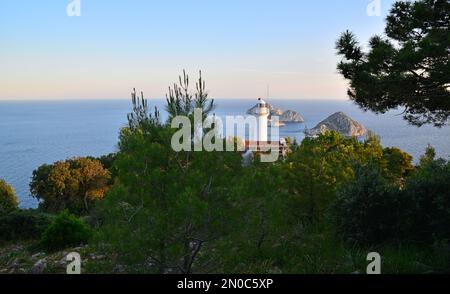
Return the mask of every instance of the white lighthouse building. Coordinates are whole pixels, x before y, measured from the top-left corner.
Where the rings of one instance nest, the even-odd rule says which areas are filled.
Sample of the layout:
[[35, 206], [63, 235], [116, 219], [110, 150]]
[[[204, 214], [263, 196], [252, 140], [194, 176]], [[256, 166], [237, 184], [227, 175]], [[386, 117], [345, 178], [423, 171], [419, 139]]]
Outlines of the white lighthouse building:
[[284, 139], [273, 141], [273, 137], [269, 140], [268, 132], [269, 128], [269, 118], [271, 114], [270, 111], [271, 106], [267, 102], [260, 98], [259, 97], [257, 105], [248, 111], [247, 114], [252, 115], [256, 117], [257, 126], [253, 126], [257, 128], [257, 136], [256, 141], [252, 141], [252, 139], [245, 141], [245, 147], [247, 151], [244, 155], [244, 159], [248, 162], [248, 157], [255, 152], [257, 153], [278, 150], [281, 157], [285, 157], [287, 153], [288, 149], [286, 143]]
[[260, 98], [259, 97], [257, 107], [255, 110], [255, 116], [257, 117], [258, 129], [258, 141], [261, 142], [268, 142], [268, 123], [270, 112], [269, 105], [265, 101]]

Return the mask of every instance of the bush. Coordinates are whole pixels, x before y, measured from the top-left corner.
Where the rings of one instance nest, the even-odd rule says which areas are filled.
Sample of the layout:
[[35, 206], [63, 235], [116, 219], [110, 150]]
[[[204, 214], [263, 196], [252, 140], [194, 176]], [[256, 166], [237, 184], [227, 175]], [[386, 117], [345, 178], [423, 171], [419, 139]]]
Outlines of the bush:
[[450, 163], [443, 160], [422, 160], [422, 163], [415, 174], [409, 178], [406, 183], [406, 187], [403, 193], [408, 205], [405, 226], [411, 240], [422, 242], [432, 242], [436, 240], [450, 240]]
[[397, 237], [399, 232], [400, 214], [402, 206], [402, 200], [398, 195], [398, 189], [387, 184], [386, 180], [382, 176], [382, 171], [376, 165], [368, 164], [368, 165], [355, 167], [356, 176], [353, 180], [343, 185], [338, 189], [337, 198], [332, 208], [332, 216], [338, 232], [346, 241], [359, 244], [377, 244], [392, 240]]
[[6, 214], [0, 216], [0, 240], [3, 241], [28, 240], [34, 239], [38, 239], [48, 226], [51, 221], [51, 217], [47, 215], [34, 210], [16, 210]]
[[18, 204], [17, 197], [16, 197], [14, 189], [4, 181], [5, 180], [0, 179], [0, 214], [7, 213], [14, 210], [18, 208]]
[[60, 161], [50, 165], [43, 165], [33, 172], [30, 188], [31, 194], [40, 201], [40, 208], [47, 212], [51, 212], [55, 213], [67, 209], [72, 213], [79, 215], [88, 213], [97, 201], [102, 199], [105, 193], [109, 188], [111, 176], [109, 171], [105, 169], [100, 161], [88, 158], [74, 158], [64, 161]]
[[41, 246], [45, 249], [50, 251], [62, 249], [73, 246], [83, 245], [87, 243], [92, 235], [92, 230], [80, 219], [66, 211], [59, 213], [42, 235], [41, 240]]
[[387, 179], [390, 183], [402, 184], [405, 178], [413, 169], [411, 156], [397, 148], [383, 148], [380, 142], [380, 138], [371, 132], [363, 142], [353, 138], [346, 138], [337, 132], [329, 132], [314, 138], [306, 138], [297, 150], [289, 155], [286, 161], [288, 165], [285, 169], [286, 173], [286, 186], [293, 201], [291, 206], [302, 221], [316, 222], [321, 220], [335, 199], [337, 189], [340, 184], [345, 183], [353, 178], [355, 173], [354, 168], [355, 164], [365, 165], [369, 164], [377, 166], [380, 170], [382, 177]]
[[426, 154], [421, 159], [421, 163], [399, 188], [388, 184], [389, 180], [382, 176], [381, 170], [373, 166], [360, 167], [356, 169], [357, 175], [354, 180], [340, 187], [336, 201], [332, 209], [333, 218], [338, 232], [348, 241], [365, 244], [377, 244], [398, 239], [405, 243], [433, 244], [435, 242], [450, 241], [450, 163], [442, 159], [434, 160], [435, 154], [433, 148], [428, 148]]

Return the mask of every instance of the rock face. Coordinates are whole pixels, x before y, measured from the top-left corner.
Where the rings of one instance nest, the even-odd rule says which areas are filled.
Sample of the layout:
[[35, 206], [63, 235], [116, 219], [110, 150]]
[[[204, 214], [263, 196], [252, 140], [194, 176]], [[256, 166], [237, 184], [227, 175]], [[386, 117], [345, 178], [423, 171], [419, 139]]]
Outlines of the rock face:
[[[273, 116], [279, 116], [280, 118], [280, 122], [285, 123], [300, 123], [304, 122], [304, 120], [302, 116], [297, 112], [290, 110], [284, 111], [270, 104], [269, 105], [270, 113], [270, 117], [269, 118]], [[256, 115], [257, 109], [257, 105], [247, 111], [248, 116], [249, 115]]]
[[45, 258], [40, 260], [34, 264], [31, 270], [31, 274], [42, 274], [46, 268], [47, 264], [47, 262]]
[[[269, 103], [270, 115], [273, 116], [280, 116], [284, 113], [283, 112], [281, 109], [277, 108], [270, 104]], [[248, 110], [247, 113], [249, 115], [256, 115], [256, 114], [258, 107], [256, 104], [255, 106]]]
[[303, 117], [297, 112], [290, 110], [284, 111], [280, 118], [280, 121], [286, 123], [303, 123], [304, 121]]
[[273, 106], [274, 105], [269, 105], [270, 113], [271, 116], [280, 116], [284, 113], [283, 112], [282, 110], [278, 108]]
[[306, 135], [311, 136], [315, 136], [326, 133], [328, 131], [336, 131], [344, 136], [349, 137], [353, 137], [364, 136], [367, 131], [364, 126], [352, 119], [343, 112], [337, 112], [318, 124], [317, 126], [312, 129], [306, 131]]

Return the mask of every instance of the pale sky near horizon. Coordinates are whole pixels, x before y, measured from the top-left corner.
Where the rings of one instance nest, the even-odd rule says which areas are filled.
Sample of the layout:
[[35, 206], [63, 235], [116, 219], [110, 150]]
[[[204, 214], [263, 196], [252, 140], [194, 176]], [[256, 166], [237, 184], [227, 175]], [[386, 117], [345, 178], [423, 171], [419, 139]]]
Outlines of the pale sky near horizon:
[[147, 98], [163, 98], [169, 85], [176, 81], [179, 74], [186, 68], [193, 82], [197, 77], [198, 70], [202, 70], [210, 95], [215, 98], [247, 98], [266, 97], [266, 87], [270, 84], [270, 98], [297, 99], [346, 99], [346, 83], [336, 71], [336, 64], [340, 58], [335, 55], [334, 43], [341, 33], [347, 29], [352, 30], [363, 44], [373, 35], [383, 33], [385, 18], [394, 0], [381, 0], [381, 16], [368, 16], [367, 7], [373, 0], [231, 0], [224, 1], [206, 0], [129, 0], [125, 1], [109, 0], [81, 0], [81, 16], [68, 17], [66, 7], [73, 0], [0, 0], [0, 100], [53, 99], [81, 99], [128, 98], [132, 87], [144, 91]]

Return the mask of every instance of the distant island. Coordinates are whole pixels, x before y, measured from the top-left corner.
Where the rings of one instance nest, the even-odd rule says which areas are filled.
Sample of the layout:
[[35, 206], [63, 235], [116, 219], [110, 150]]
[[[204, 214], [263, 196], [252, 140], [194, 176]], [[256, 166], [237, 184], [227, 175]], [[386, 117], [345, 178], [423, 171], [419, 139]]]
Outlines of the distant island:
[[[336, 112], [316, 125], [314, 128], [305, 130], [305, 135], [312, 137], [328, 133], [326, 132], [335, 131], [346, 137], [360, 137], [366, 135], [367, 131], [365, 127], [361, 124], [342, 112]], [[281, 109], [267, 102], [270, 111], [269, 120], [271, 122], [271, 126], [278, 127], [282, 127], [287, 123], [304, 123], [305, 121], [303, 117], [298, 112], [291, 110], [284, 111]], [[258, 105], [256, 105], [245, 112], [249, 115], [257, 115], [258, 109]], [[273, 116], [278, 116], [280, 121], [276, 125], [272, 120]]]
[[[269, 119], [270, 121], [273, 116], [278, 116], [279, 118], [280, 123], [284, 124], [287, 123], [302, 123], [304, 122], [304, 118], [297, 112], [292, 110], [288, 110], [284, 111], [280, 109], [269, 103], [268, 104], [270, 110], [270, 114]], [[248, 110], [247, 113], [249, 115], [255, 115], [257, 111], [257, 105]]]
[[331, 131], [335, 131], [346, 137], [357, 137], [364, 136], [367, 132], [366, 128], [363, 125], [349, 117], [349, 116], [342, 112], [336, 112], [321, 122], [312, 129], [306, 130], [305, 132], [307, 136], [315, 136], [322, 135], [326, 133]]

